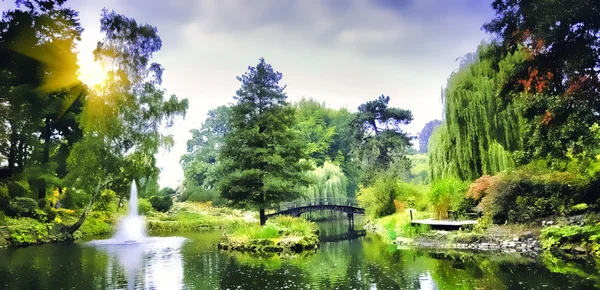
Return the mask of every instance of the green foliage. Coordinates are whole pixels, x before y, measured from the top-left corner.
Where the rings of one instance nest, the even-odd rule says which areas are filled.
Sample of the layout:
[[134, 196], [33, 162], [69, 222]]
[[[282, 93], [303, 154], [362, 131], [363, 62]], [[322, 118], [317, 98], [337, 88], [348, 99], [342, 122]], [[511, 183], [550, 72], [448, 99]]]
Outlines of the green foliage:
[[295, 118], [294, 109], [287, 104], [283, 86], [278, 85], [283, 75], [276, 71], [261, 58], [257, 67], [249, 67], [248, 72], [238, 78], [242, 86], [236, 93], [237, 104], [232, 108], [231, 130], [226, 136], [219, 157], [221, 163], [222, 176], [217, 185], [223, 197], [231, 201], [232, 205], [252, 207], [262, 209], [274, 207], [281, 202], [297, 199], [301, 195], [300, 188], [310, 182], [303, 172], [312, 168], [306, 161], [306, 154], [303, 141], [292, 128]]
[[410, 146], [411, 137], [400, 128], [400, 125], [405, 125], [410, 123], [413, 119], [411, 111], [387, 106], [391, 97], [383, 95], [376, 99], [360, 105], [352, 123], [355, 133], [356, 152], [363, 175], [362, 180], [367, 184], [371, 182], [378, 171], [388, 170], [393, 164], [401, 170], [405, 171], [409, 168], [405, 153]]
[[388, 175], [382, 174], [375, 178], [374, 182], [368, 187], [361, 187], [358, 193], [357, 198], [360, 205], [365, 208], [367, 215], [371, 218], [376, 218], [386, 216], [392, 214], [396, 211], [394, 204], [394, 200], [400, 193], [398, 190], [397, 179]]
[[412, 154], [407, 156], [411, 165], [410, 172], [408, 180], [412, 183], [417, 184], [428, 184], [431, 182], [429, 174], [430, 174], [429, 163], [429, 159], [428, 155], [424, 154]]
[[260, 239], [270, 239], [281, 238], [289, 236], [303, 237], [313, 235], [318, 231], [315, 224], [304, 219], [285, 216], [279, 216], [268, 220], [264, 226], [260, 226], [256, 224], [237, 224], [227, 230], [227, 235], [232, 237], [234, 239], [243, 239], [247, 240]]
[[595, 185], [581, 175], [567, 172], [557, 172], [542, 168], [535, 164], [528, 165], [514, 172], [498, 175], [493, 183], [489, 185], [486, 196], [482, 198], [479, 206], [486, 215], [490, 215], [496, 223], [503, 223], [507, 221], [512, 223], [533, 221], [551, 215], [564, 215], [584, 206], [573, 207], [583, 202], [587, 202], [595, 196], [590, 189]]
[[0, 212], [7, 211], [7, 210], [9, 207], [10, 201], [10, 197], [8, 191], [8, 187], [5, 185], [4, 184], [0, 184]]
[[94, 205], [95, 210], [105, 210], [109, 209], [110, 205], [111, 201], [112, 203], [116, 197], [116, 193], [110, 189], [106, 189], [101, 192]]
[[154, 53], [160, 50], [162, 43], [155, 27], [145, 24], [139, 24], [132, 18], [103, 10], [100, 24], [104, 37], [98, 44], [94, 54], [96, 60], [110, 65], [105, 67], [109, 70], [107, 81], [99, 88], [90, 90], [81, 114], [79, 118], [83, 136], [79, 142], [75, 143], [67, 161], [68, 174], [66, 179], [69, 185], [81, 191], [76, 193], [86, 202], [97, 196], [105, 189], [110, 189], [121, 195], [127, 194], [132, 181], [137, 180], [142, 194], [157, 192], [157, 182], [159, 170], [156, 166], [156, 155], [160, 147], [172, 145], [172, 137], [161, 133], [163, 128], [172, 126], [175, 116], [183, 115], [187, 109], [187, 99], [179, 101], [175, 95], [166, 98], [166, 92], [161, 86], [163, 68], [157, 63], [151, 62]]
[[522, 149], [521, 136], [521, 111], [518, 105], [509, 102], [503, 105], [502, 95], [498, 94], [499, 88], [503, 85], [506, 78], [514, 73], [514, 67], [522, 62], [525, 57], [522, 53], [511, 54], [502, 59], [497, 59], [493, 53], [496, 49], [495, 45], [482, 46], [478, 48], [474, 61], [462, 64], [458, 72], [452, 73], [442, 97], [445, 104], [445, 123], [435, 130], [429, 141], [431, 176], [433, 180], [448, 178], [457, 178], [463, 180], [473, 180], [484, 174], [494, 174], [504, 170], [514, 168], [515, 164], [509, 152]]
[[146, 200], [148, 199], [139, 198], [138, 201], [138, 210], [141, 215], [146, 215], [150, 213], [152, 211], [153, 207], [150, 201]]
[[166, 212], [170, 210], [173, 205], [173, 200], [171, 196], [169, 195], [160, 195], [162, 196], [157, 195], [150, 198], [149, 202], [151, 203], [152, 208], [153, 208], [158, 211], [162, 212]]
[[409, 208], [414, 208], [420, 211], [424, 211], [427, 210], [430, 204], [429, 202], [428, 189], [426, 186], [416, 185], [408, 183], [398, 180], [396, 184], [396, 193], [395, 200], [401, 202], [405, 202]]
[[15, 197], [10, 203], [9, 208], [7, 213], [11, 216], [28, 217], [34, 217], [38, 208], [36, 201], [30, 198], [24, 197]]
[[432, 204], [433, 210], [437, 218], [442, 219], [448, 218], [448, 210], [458, 208], [464, 198], [468, 184], [455, 178], [447, 178], [434, 181], [431, 185], [431, 188], [429, 194], [429, 200]]
[[26, 180], [21, 180], [15, 181], [17, 180], [13, 181], [9, 181], [7, 185], [8, 189], [8, 193], [11, 197], [15, 198], [16, 197], [22, 197], [31, 196], [30, 192], [29, 187]]
[[588, 158], [594, 156], [593, 149], [597, 148], [599, 139], [593, 128], [600, 122], [600, 96], [597, 69], [600, 64], [600, 52], [597, 48], [600, 43], [600, 23], [597, 16], [600, 6], [599, 1], [575, 0], [570, 1], [560, 0], [549, 1], [539, 0], [529, 1], [495, 0], [492, 5], [497, 17], [483, 26], [487, 31], [496, 35], [501, 45], [496, 53], [501, 56], [516, 52], [527, 54], [527, 60], [515, 69], [516, 73], [505, 81], [501, 89], [510, 98], [515, 99], [523, 103], [528, 124], [524, 138], [524, 160], [528, 161], [534, 158], [547, 158], [552, 162], [566, 159], [569, 151], [574, 155]]
[[543, 229], [540, 237], [542, 246], [545, 250], [549, 250], [556, 253], [557, 252], [564, 251], [568, 252], [575, 247], [581, 247], [586, 249], [591, 253], [596, 255], [596, 257], [600, 258], [600, 225], [587, 225], [585, 226], [554, 226]]
[[179, 201], [202, 202], [211, 202], [213, 205], [218, 206], [225, 205], [226, 201], [220, 194], [218, 190], [214, 189], [205, 189], [202, 187], [191, 184], [187, 184], [186, 188], [185, 188], [183, 193], [179, 197]]

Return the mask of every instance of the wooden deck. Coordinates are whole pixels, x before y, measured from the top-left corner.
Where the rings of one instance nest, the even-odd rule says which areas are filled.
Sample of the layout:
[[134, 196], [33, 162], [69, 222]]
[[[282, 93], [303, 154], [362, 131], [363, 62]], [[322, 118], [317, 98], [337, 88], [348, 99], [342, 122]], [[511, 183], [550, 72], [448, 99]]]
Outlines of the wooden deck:
[[478, 222], [475, 220], [442, 220], [426, 219], [424, 220], [412, 220], [411, 223], [412, 225], [419, 224], [430, 225], [434, 229], [457, 230], [461, 228], [475, 225]]

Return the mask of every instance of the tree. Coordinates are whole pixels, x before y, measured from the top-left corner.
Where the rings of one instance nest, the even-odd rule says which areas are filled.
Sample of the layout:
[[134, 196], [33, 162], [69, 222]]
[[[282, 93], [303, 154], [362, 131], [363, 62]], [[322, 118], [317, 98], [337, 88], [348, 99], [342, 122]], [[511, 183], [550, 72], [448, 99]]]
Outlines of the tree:
[[145, 187], [151, 182], [156, 182], [159, 171], [156, 165], [155, 156], [160, 146], [172, 144], [171, 136], [160, 134], [161, 125], [171, 126], [175, 116], [184, 114], [187, 108], [187, 99], [179, 100], [173, 95], [165, 101], [165, 90], [161, 88], [162, 67], [157, 63], [150, 63], [154, 52], [158, 51], [162, 44], [156, 28], [146, 24], [139, 24], [132, 18], [104, 10], [101, 20], [101, 31], [105, 33], [105, 38], [99, 42], [94, 54], [97, 61], [101, 61], [109, 71], [108, 79], [102, 88], [91, 91], [87, 98], [81, 118], [81, 124], [84, 134], [83, 139], [75, 144], [68, 161], [69, 179], [73, 186], [89, 194], [89, 203], [80, 220], [68, 229], [71, 233], [81, 225], [99, 192], [105, 189], [110, 189], [123, 195], [127, 193], [131, 182], [144, 180]]
[[[75, 116], [81, 111], [82, 97], [85, 89], [77, 77], [78, 68], [75, 47], [82, 31], [76, 11], [62, 7], [65, 1], [16, 1], [19, 9], [6, 11], [0, 24], [0, 51], [3, 56], [0, 62], [0, 106], [7, 114], [0, 114], [0, 123], [6, 125], [0, 147], [0, 153], [6, 157], [7, 167], [2, 174], [4, 178], [22, 179], [37, 179], [38, 199], [45, 198], [48, 185], [53, 184], [62, 187], [60, 179], [65, 176], [66, 159], [74, 142], [79, 138], [80, 133]], [[22, 176], [13, 176], [22, 172]]]
[[401, 130], [400, 125], [404, 125], [409, 124], [412, 120], [412, 113], [408, 110], [388, 107], [390, 97], [382, 95], [375, 100], [360, 105], [353, 121], [353, 126], [355, 130], [355, 141], [357, 145], [357, 154], [360, 161], [362, 171], [367, 174], [364, 180], [368, 182], [376, 171], [386, 170], [390, 168], [390, 164], [395, 163], [408, 171], [408, 161], [405, 157], [405, 152], [410, 145], [411, 136]]
[[307, 144], [307, 154], [316, 162], [317, 166], [322, 166], [327, 159], [332, 160], [336, 158], [335, 154], [332, 158], [327, 154], [335, 132], [335, 127], [330, 124], [328, 117], [328, 111], [324, 103], [320, 103], [312, 99], [308, 99], [302, 98], [301, 101], [295, 104], [296, 114], [296, 122], [294, 122], [294, 128], [300, 136]]
[[433, 120], [427, 123], [426, 123], [424, 127], [418, 135], [419, 147], [419, 153], [427, 153], [428, 151], [428, 143], [432, 133], [435, 128], [442, 124], [443, 123], [439, 120]]
[[547, 158], [554, 161], [564, 159], [570, 154], [577, 156], [590, 157], [594, 155], [589, 148], [596, 148], [599, 140], [594, 132], [597, 125], [600, 121], [600, 82], [599, 78], [600, 54], [600, 2], [584, 0], [496, 0], [491, 4], [496, 13], [496, 18], [484, 25], [484, 29], [496, 35], [501, 45], [497, 53], [504, 56], [520, 51], [527, 56], [526, 60], [517, 67], [517, 73], [505, 82], [503, 88], [503, 96], [524, 103], [524, 117], [529, 121], [524, 137], [524, 162], [537, 158]]
[[212, 189], [215, 185], [218, 178], [218, 172], [217, 168], [219, 148], [223, 145], [225, 135], [230, 131], [229, 120], [231, 116], [231, 107], [227, 106], [220, 106], [215, 109], [209, 110], [207, 118], [200, 128], [191, 130], [192, 138], [187, 141], [187, 153], [181, 157], [181, 162], [184, 172], [186, 187], [190, 187], [188, 183], [192, 183], [197, 186], [201, 186], [206, 189]]
[[233, 206], [247, 206], [259, 209], [261, 225], [265, 223], [265, 209], [274, 207], [279, 203], [296, 199], [301, 196], [301, 187], [310, 183], [304, 172], [311, 169], [303, 140], [292, 129], [295, 119], [294, 110], [286, 101], [285, 87], [278, 85], [283, 75], [272, 68], [262, 57], [256, 67], [249, 67], [245, 74], [237, 78], [242, 83], [234, 98], [238, 103], [232, 107], [232, 115], [230, 121], [230, 131], [226, 136], [219, 157], [221, 163], [222, 177], [219, 181], [218, 187], [223, 197], [231, 201]]
[[494, 52], [498, 48], [494, 45], [481, 45], [477, 50], [475, 61], [462, 67], [450, 76], [444, 94], [445, 123], [435, 129], [429, 140], [429, 158], [431, 177], [432, 181], [447, 178], [456, 178], [462, 180], [473, 180], [484, 174], [492, 175], [515, 166], [511, 153], [520, 151], [522, 147], [521, 122], [521, 107], [513, 102], [502, 104], [503, 97], [498, 92], [504, 81], [512, 75], [516, 66], [523, 61], [523, 55], [518, 52], [499, 59]]

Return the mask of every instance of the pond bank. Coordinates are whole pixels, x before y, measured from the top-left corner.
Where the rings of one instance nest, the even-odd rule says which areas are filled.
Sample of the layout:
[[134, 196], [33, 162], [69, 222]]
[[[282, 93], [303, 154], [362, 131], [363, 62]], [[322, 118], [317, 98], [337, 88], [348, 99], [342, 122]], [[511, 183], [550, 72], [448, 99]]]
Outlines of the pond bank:
[[[112, 234], [120, 218], [125, 215], [125, 207], [117, 208], [116, 206], [103, 211], [97, 210], [91, 212], [79, 230], [77, 230], [71, 237], [61, 233], [60, 228], [75, 223], [80, 215], [80, 211], [58, 209], [55, 220], [49, 221], [40, 220], [28, 217], [2, 217], [0, 225], [0, 248], [15, 247], [52, 243], [88, 238], [96, 236]], [[245, 225], [257, 221], [252, 213], [226, 208], [219, 208], [200, 203], [184, 202], [186, 203], [175, 203], [172, 209], [166, 213], [151, 211], [144, 213], [148, 232], [150, 234], [156, 234], [187, 231], [200, 231], [212, 229], [221, 229], [237, 225]]]
[[315, 223], [303, 219], [284, 216], [269, 219], [264, 226], [253, 224], [242, 226], [235, 226], [228, 228], [222, 240], [218, 246], [219, 249], [229, 251], [237, 251], [263, 253], [271, 253], [288, 252], [297, 253], [305, 251], [313, 251], [319, 248], [318, 228]]
[[405, 213], [399, 213], [370, 221], [365, 226], [366, 230], [379, 234], [387, 243], [403, 247], [410, 247], [485, 251], [504, 252], [518, 252], [530, 255], [538, 255], [544, 252], [566, 259], [593, 260], [597, 263], [600, 258], [600, 226], [597, 214], [591, 214], [585, 217], [568, 217], [556, 219], [535, 224], [490, 225], [484, 228], [478, 227], [472, 230], [462, 231], [435, 231], [425, 226], [413, 226]]

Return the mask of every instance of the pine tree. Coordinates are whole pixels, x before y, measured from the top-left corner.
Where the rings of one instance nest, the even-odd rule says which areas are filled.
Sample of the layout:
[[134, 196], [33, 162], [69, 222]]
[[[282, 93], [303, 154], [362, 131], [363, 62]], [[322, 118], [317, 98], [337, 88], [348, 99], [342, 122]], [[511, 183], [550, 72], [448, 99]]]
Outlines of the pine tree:
[[278, 84], [283, 75], [275, 70], [261, 58], [256, 67], [249, 67], [247, 72], [237, 79], [242, 83], [234, 98], [238, 101], [232, 108], [230, 131], [226, 136], [220, 154], [222, 177], [218, 184], [221, 194], [234, 205], [259, 209], [261, 225], [265, 223], [265, 209], [275, 207], [278, 203], [298, 199], [301, 195], [301, 187], [309, 184], [310, 180], [304, 172], [312, 168], [308, 161], [304, 143], [292, 129], [295, 118], [295, 111], [286, 101], [285, 87]]

